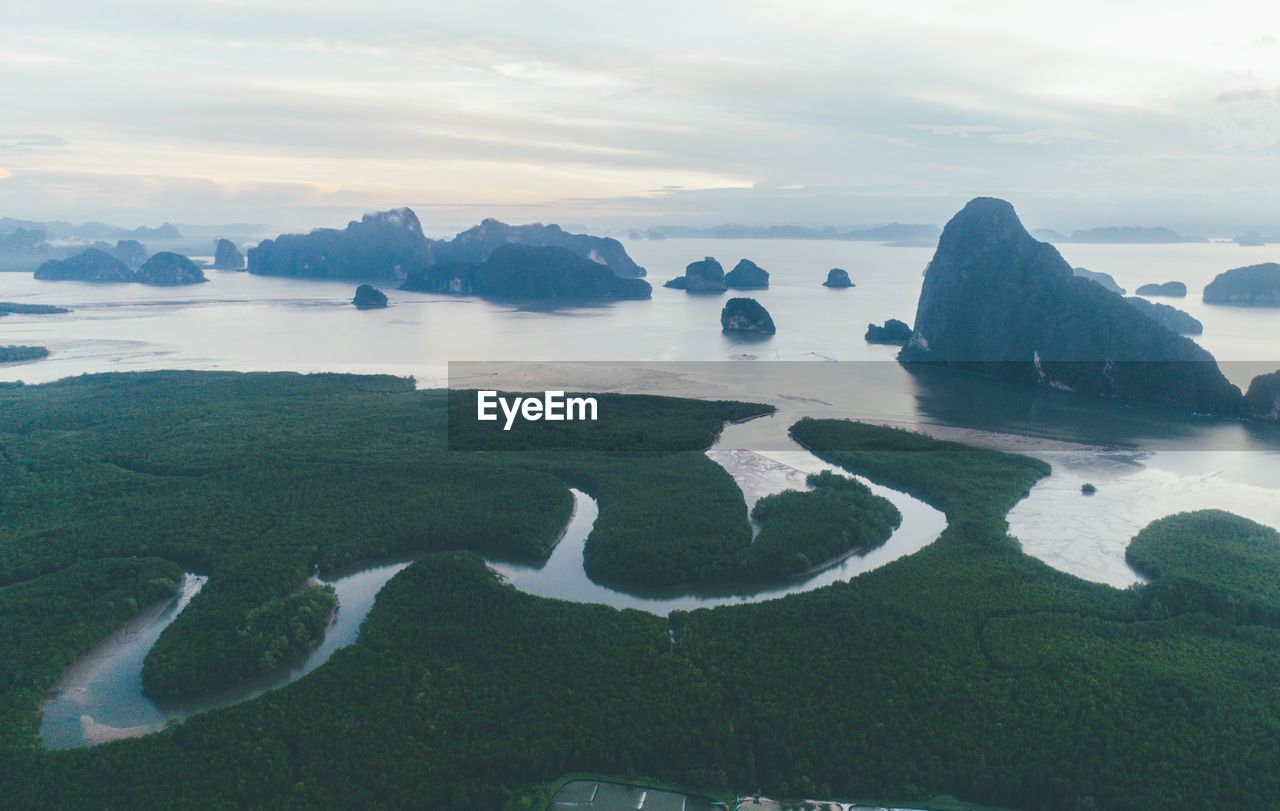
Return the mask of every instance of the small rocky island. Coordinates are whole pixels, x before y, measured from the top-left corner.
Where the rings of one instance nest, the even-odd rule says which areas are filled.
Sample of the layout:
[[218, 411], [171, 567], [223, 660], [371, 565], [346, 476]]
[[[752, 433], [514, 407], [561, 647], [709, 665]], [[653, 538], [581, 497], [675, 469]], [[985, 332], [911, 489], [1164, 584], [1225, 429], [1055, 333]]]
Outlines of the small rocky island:
[[844, 269], [838, 268], [833, 268], [829, 270], [826, 280], [822, 284], [829, 288], [838, 289], [849, 288], [855, 286], [848, 274]]
[[652, 287], [641, 278], [622, 278], [613, 273], [608, 266], [582, 257], [564, 248], [528, 246], [516, 243], [507, 243], [493, 251], [484, 262], [477, 264], [454, 262], [434, 264], [411, 274], [400, 289], [423, 292], [471, 295], [500, 299], [541, 301], [650, 298]]
[[1094, 281], [1106, 289], [1124, 296], [1126, 292], [1124, 288], [1120, 287], [1111, 275], [1104, 272], [1092, 271], [1082, 267], [1076, 267], [1072, 269], [1074, 275]]
[[724, 286], [731, 289], [767, 289], [769, 285], [769, 273], [750, 260], [744, 258], [730, 271], [724, 275]]
[[691, 263], [687, 266], [684, 275], [670, 280], [663, 285], [667, 288], [686, 290], [692, 292], [724, 292], [726, 288], [725, 274], [721, 265], [715, 258], [707, 256], [702, 260]]
[[1184, 311], [1165, 304], [1147, 301], [1146, 299], [1135, 296], [1124, 299], [1138, 310], [1166, 328], [1180, 335], [1199, 335], [1203, 333], [1203, 325], [1200, 321]]
[[198, 283], [208, 281], [202, 271], [184, 255], [168, 252], [160, 252], [148, 259], [135, 271], [119, 259], [101, 250], [91, 248], [76, 256], [65, 260], [48, 260], [35, 270], [35, 279], [53, 281], [78, 281], [98, 283], [126, 283], [133, 282], [158, 286], [171, 286]]
[[352, 301], [358, 310], [380, 309], [388, 307], [388, 297], [380, 290], [368, 284], [360, 284], [356, 291]]
[[52, 259], [43, 263], [35, 270], [34, 279], [48, 281], [78, 281], [98, 283], [122, 283], [134, 281], [134, 273], [125, 262], [101, 250], [92, 248], [76, 256], [63, 260]]
[[898, 356], [901, 362], [938, 364], [1069, 392], [1180, 407], [1233, 417], [1242, 411], [1242, 393], [1223, 376], [1212, 356], [1194, 342], [1165, 328], [1119, 296], [1076, 274], [1055, 248], [1029, 236], [1009, 203], [995, 198], [975, 198], [946, 225], [923, 281], [912, 337]]
[[773, 320], [765, 308], [752, 298], [736, 297], [728, 300], [722, 310], [720, 321], [723, 331], [765, 334], [774, 334], [776, 330]]
[[245, 269], [245, 258], [233, 242], [224, 238], [217, 241], [215, 248], [215, 253], [213, 267], [218, 270], [233, 270], [237, 271]]
[[200, 283], [208, 281], [202, 270], [186, 257], [172, 252], [159, 252], [150, 257], [137, 271], [132, 280], [144, 284], [159, 286], [176, 286]]
[[1187, 296], [1187, 288], [1184, 283], [1176, 281], [1161, 283], [1153, 283], [1145, 284], [1137, 288], [1136, 294], [1140, 296], [1150, 296], [1173, 297], [1181, 298]]
[[904, 346], [910, 339], [912, 335], [912, 329], [905, 322], [890, 318], [882, 325], [869, 324], [863, 339], [868, 343]]
[[1232, 269], [1220, 274], [1204, 288], [1203, 299], [1204, 303], [1240, 306], [1280, 307], [1280, 265], [1273, 262]]

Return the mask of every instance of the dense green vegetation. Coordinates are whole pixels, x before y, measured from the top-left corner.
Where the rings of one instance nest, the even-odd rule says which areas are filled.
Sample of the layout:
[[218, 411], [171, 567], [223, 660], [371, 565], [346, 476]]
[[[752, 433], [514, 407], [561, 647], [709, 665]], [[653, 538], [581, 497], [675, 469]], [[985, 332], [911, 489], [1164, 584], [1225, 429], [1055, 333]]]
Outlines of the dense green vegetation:
[[886, 499], [873, 495], [868, 487], [854, 479], [823, 471], [807, 477], [807, 484], [814, 489], [808, 492], [788, 491], [763, 497], [754, 506], [752, 516], [762, 524], [758, 538], [738, 556], [745, 579], [759, 579], [771, 573], [777, 576], [799, 573], [856, 549], [865, 551], [885, 543], [901, 522], [901, 513]]
[[0, 346], [0, 363], [7, 363], [22, 362], [40, 359], [48, 356], [49, 352], [46, 347], [23, 345]]
[[1146, 607], [1151, 616], [1160, 617], [1192, 611], [1204, 611], [1241, 622], [1280, 625], [1280, 534], [1276, 530], [1232, 514], [1213, 509], [1164, 517], [1145, 527], [1126, 548], [1126, 560], [1138, 571], [1157, 581], [1145, 591]]
[[[770, 413], [773, 407], [729, 401], [694, 401], [658, 396], [597, 394], [598, 420], [554, 423], [516, 421], [508, 432], [501, 422], [477, 422], [475, 391], [453, 389], [450, 393], [449, 444], [453, 450], [507, 451], [506, 464], [547, 472], [593, 495], [602, 509], [584, 549], [584, 568], [593, 579], [616, 584], [668, 585], [727, 582], [777, 574], [758, 567], [744, 567], [742, 558], [751, 548], [751, 531], [741, 491], [729, 475], [703, 453], [726, 421], [742, 420]], [[503, 397], [532, 396], [502, 392]]]
[[[585, 448], [608, 448], [630, 436], [679, 452], [620, 454], [585, 452], [576, 466], [570, 454], [450, 452], [447, 445], [445, 392], [416, 392], [410, 381], [395, 378], [281, 374], [150, 373], [94, 376], [0, 391], [0, 583], [21, 581], [90, 559], [154, 554], [208, 572], [211, 581], [164, 634], [147, 660], [147, 688], [164, 696], [206, 692], [250, 676], [304, 646], [297, 627], [319, 630], [309, 602], [283, 599], [318, 565], [324, 571], [401, 552], [461, 548], [531, 560], [547, 557], [573, 506], [566, 479], [599, 495], [602, 519], [590, 545], [596, 553], [625, 548], [618, 567], [600, 567], [618, 579], [645, 580], [634, 560], [660, 560], [676, 583], [694, 579], [695, 568], [745, 546], [751, 541], [742, 496], [729, 476], [697, 450], [708, 446], [724, 421], [763, 412], [763, 407], [734, 403], [683, 403], [690, 420], [679, 420], [682, 401], [656, 397], [637, 404], [620, 397], [602, 400], [605, 416], [596, 425], [602, 433], [581, 435]], [[268, 606], [288, 633], [242, 632]]]
[[[936, 544], [848, 582], [777, 601], [660, 616], [532, 597], [498, 581], [470, 552], [446, 551], [424, 557], [387, 583], [356, 642], [304, 679], [245, 703], [192, 718], [161, 733], [72, 752], [44, 753], [34, 741], [35, 703], [66, 662], [146, 601], [173, 591], [178, 568], [151, 555], [203, 565], [212, 577], [200, 596], [169, 632], [203, 634], [226, 649], [241, 630], [290, 627], [295, 562], [328, 568], [412, 542], [526, 549], [535, 558], [561, 527], [568, 506], [546, 501], [521, 519], [546, 527], [511, 539], [468, 531], [481, 520], [496, 534], [509, 530], [505, 501], [523, 505], [521, 488], [565, 494], [559, 476], [597, 496], [605, 529], [664, 549], [667, 516], [634, 528], [629, 520], [699, 507], [710, 523], [731, 506], [700, 452], [445, 452], [444, 397], [386, 378], [166, 374], [102, 377], [0, 392], [0, 577], [12, 584], [0, 591], [0, 797], [15, 807], [169, 806], [518, 808], [538, 792], [522, 789], [574, 771], [661, 777], [690, 787], [908, 802], [941, 794], [1017, 808], [1259, 808], [1280, 806], [1280, 630], [1242, 615], [1212, 613], [1192, 606], [1158, 617], [1145, 595], [1169, 576], [1251, 594], [1212, 565], [1216, 537], [1258, 552], [1268, 540], [1171, 522], [1204, 544], [1162, 543], [1172, 536], [1157, 522], [1158, 579], [1150, 586], [1123, 591], [1078, 580], [1022, 554], [1006, 530], [1004, 514], [1048, 470], [1044, 462], [850, 422], [802, 420], [794, 436], [833, 464], [913, 492], [946, 512], [950, 524]], [[795, 516], [765, 521], [842, 521], [822, 500], [857, 492], [830, 475]], [[799, 494], [772, 499], [764, 511], [797, 509]], [[237, 534], [266, 517], [273, 521], [249, 539]], [[457, 526], [418, 514], [452, 510]], [[203, 603], [218, 587], [236, 596]], [[747, 521], [739, 494], [733, 520]]]
[[0, 589], [0, 771], [3, 771], [3, 751], [27, 746], [34, 737], [36, 714], [41, 691], [51, 686], [72, 661], [147, 604], [175, 593], [182, 572], [175, 564], [153, 558], [122, 558], [74, 564], [60, 571]]
[[[294, 593], [282, 598], [273, 598], [248, 612], [236, 633], [236, 639], [221, 653], [222, 657], [237, 664], [232, 677], [238, 679], [270, 669], [301, 654], [323, 633], [337, 604], [336, 592], [331, 585], [309, 584]], [[186, 673], [181, 663], [198, 659], [200, 654], [190, 649], [191, 638], [177, 637], [168, 645], [146, 659], [142, 675], [144, 684], [150, 693], [160, 696], [178, 696], [188, 691], [188, 683], [181, 680]]]
[[56, 314], [70, 312], [66, 308], [50, 305], [27, 304], [14, 302], [0, 302], [0, 316], [11, 313], [18, 314]]

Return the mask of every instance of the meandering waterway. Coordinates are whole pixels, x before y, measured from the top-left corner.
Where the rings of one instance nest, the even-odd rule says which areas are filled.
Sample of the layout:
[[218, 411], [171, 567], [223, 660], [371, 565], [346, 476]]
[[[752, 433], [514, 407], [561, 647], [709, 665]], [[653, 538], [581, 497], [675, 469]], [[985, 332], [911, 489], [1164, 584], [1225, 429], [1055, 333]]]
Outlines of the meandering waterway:
[[[40, 737], [46, 748], [63, 749], [145, 734], [204, 711], [245, 701], [297, 680], [327, 661], [337, 649], [353, 643], [382, 586], [416, 557], [406, 556], [331, 574], [326, 581], [335, 587], [340, 604], [321, 641], [296, 663], [272, 671], [217, 693], [192, 699], [156, 700], [143, 694], [141, 676], [143, 660], [160, 635], [208, 580], [202, 576], [187, 573], [177, 595], [140, 613], [66, 670], [42, 711]], [[767, 600], [812, 590], [853, 577], [921, 549], [938, 537], [946, 523], [941, 513], [916, 498], [869, 482], [872, 491], [891, 500], [903, 515], [902, 523], [886, 543], [863, 554], [852, 554], [817, 571], [784, 581], [716, 587], [621, 590], [593, 582], [583, 570], [583, 549], [599, 511], [594, 498], [573, 489], [574, 511], [562, 536], [545, 564], [532, 565], [489, 559], [489, 566], [514, 587], [532, 595], [643, 610], [663, 617], [672, 611]], [[742, 428], [728, 425], [708, 455], [723, 466], [742, 487], [749, 511], [759, 497], [789, 489], [806, 489], [805, 474], [831, 467], [802, 449], [761, 453], [734, 448]]]

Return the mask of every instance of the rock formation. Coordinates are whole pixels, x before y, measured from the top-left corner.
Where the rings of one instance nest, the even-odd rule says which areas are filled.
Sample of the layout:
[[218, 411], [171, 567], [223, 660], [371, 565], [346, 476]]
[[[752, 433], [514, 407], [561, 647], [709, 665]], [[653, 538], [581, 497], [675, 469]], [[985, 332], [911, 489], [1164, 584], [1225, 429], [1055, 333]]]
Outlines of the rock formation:
[[186, 257], [172, 252], [159, 252], [148, 259], [138, 270], [132, 280], [145, 284], [160, 286], [173, 286], [199, 283], [208, 281], [202, 270]]
[[129, 239], [123, 239], [117, 241], [115, 246], [111, 253], [131, 268], [136, 270], [147, 260], [148, 254], [145, 246], [137, 240]]
[[79, 281], [101, 283], [116, 283], [133, 281], [134, 272], [121, 260], [103, 251], [96, 249], [90, 249], [78, 255], [64, 260], [49, 260], [43, 263], [36, 269], [34, 276], [38, 280], [61, 281]]
[[1137, 296], [1124, 299], [1141, 312], [1166, 328], [1181, 335], [1199, 335], [1203, 333], [1203, 324], [1186, 312], [1168, 305], [1150, 302]]
[[243, 270], [245, 265], [245, 258], [233, 242], [227, 239], [219, 239], [216, 244], [213, 268], [220, 270]]
[[750, 260], [744, 258], [730, 271], [724, 275], [724, 284], [726, 288], [735, 289], [766, 289], [769, 285], [769, 273]]
[[722, 330], [728, 332], [743, 332], [773, 334], [777, 331], [768, 311], [753, 298], [730, 298], [722, 309], [721, 320]]
[[1280, 306], [1280, 263], [1264, 263], [1256, 265], [1232, 269], [1218, 275], [1204, 290], [1203, 299], [1205, 303], [1244, 306], [1264, 306], [1271, 307]]
[[652, 288], [644, 279], [618, 277], [606, 266], [557, 247], [533, 247], [510, 242], [493, 251], [485, 262], [473, 265], [453, 262], [431, 265], [410, 276], [401, 289], [438, 293], [469, 294], [493, 298], [531, 300], [649, 298]]
[[925, 276], [911, 339], [898, 356], [902, 362], [939, 364], [1083, 394], [1163, 404], [1223, 415], [1239, 414], [1242, 402], [1240, 391], [1225, 379], [1211, 355], [1190, 340], [1160, 326], [1123, 299], [1091, 281], [1077, 277], [1055, 248], [1030, 237], [1007, 201], [980, 197], [969, 202], [946, 226]]
[[381, 291], [368, 284], [360, 284], [357, 289], [352, 301], [358, 310], [377, 309], [386, 308], [388, 304], [387, 296]]
[[432, 242], [428, 251], [427, 264], [457, 263], [475, 265], [486, 261], [497, 248], [511, 243], [534, 247], [556, 247], [610, 268], [615, 275], [626, 278], [644, 277], [647, 272], [632, 261], [622, 244], [615, 239], [568, 233], [555, 224], [549, 225], [536, 224], [513, 226], [491, 219], [485, 219], [479, 225], [458, 234], [452, 240]]
[[705, 259], [688, 264], [684, 275], [671, 280], [663, 285], [668, 288], [681, 289], [696, 292], [722, 292], [726, 290], [724, 271], [719, 262], [712, 257], [705, 257]]
[[49, 253], [49, 246], [47, 242], [47, 233], [43, 230], [18, 228], [8, 235], [0, 234], [0, 254], [9, 254], [21, 256], [35, 256]]
[[864, 338], [868, 343], [899, 345], [905, 345], [910, 339], [912, 335], [912, 328], [900, 320], [890, 318], [881, 326], [869, 323]]
[[424, 236], [416, 215], [408, 207], [363, 216], [359, 222], [351, 221], [344, 230], [317, 229], [305, 235], [284, 235], [264, 241], [248, 251], [248, 271], [254, 274], [315, 279], [370, 280], [399, 281], [428, 263], [429, 240]]
[[1257, 376], [1252, 380], [1244, 399], [1245, 411], [1248, 415], [1267, 420], [1280, 420], [1280, 371]]
[[847, 288], [855, 286], [850, 279], [849, 275], [845, 270], [838, 268], [833, 268], [829, 270], [826, 281], [822, 285], [831, 288]]
[[1187, 294], [1187, 288], [1184, 283], [1176, 281], [1171, 281], [1160, 284], [1152, 283], [1143, 285], [1136, 289], [1136, 294], [1142, 296], [1185, 297]]
[[1116, 283], [1114, 279], [1111, 275], [1104, 272], [1095, 272], [1082, 267], [1076, 267], [1072, 269], [1074, 275], [1091, 280], [1096, 282], [1106, 289], [1121, 295], [1124, 295], [1126, 291]]

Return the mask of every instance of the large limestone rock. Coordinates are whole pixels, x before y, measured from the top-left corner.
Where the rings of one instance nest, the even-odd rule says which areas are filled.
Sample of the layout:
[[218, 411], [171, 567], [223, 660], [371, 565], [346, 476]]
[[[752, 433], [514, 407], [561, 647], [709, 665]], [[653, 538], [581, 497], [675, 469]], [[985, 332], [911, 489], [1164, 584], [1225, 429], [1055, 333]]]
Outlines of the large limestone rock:
[[730, 271], [724, 275], [724, 286], [731, 289], [766, 289], [769, 285], [769, 273], [750, 260], [744, 258]]
[[844, 269], [838, 268], [831, 268], [828, 273], [827, 279], [823, 282], [823, 286], [835, 289], [841, 289], [855, 286], [848, 274]]
[[486, 261], [495, 250], [506, 244], [518, 244], [530, 247], [558, 247], [583, 258], [606, 266], [619, 276], [627, 278], [643, 277], [647, 273], [631, 259], [620, 242], [615, 239], [566, 232], [557, 225], [535, 224], [512, 226], [493, 219], [485, 219], [477, 226], [458, 234], [451, 240], [431, 243], [428, 253], [428, 264], [457, 263], [467, 265], [475, 265]]
[[78, 255], [64, 260], [49, 260], [41, 264], [34, 273], [35, 279], [53, 281], [79, 281], [101, 283], [117, 283], [134, 281], [134, 272], [121, 260], [103, 251], [96, 249], [90, 249]]
[[1010, 204], [994, 198], [978, 198], [969, 202], [946, 226], [925, 275], [912, 337], [898, 357], [905, 363], [939, 364], [1084, 394], [1164, 404], [1232, 416], [1241, 411], [1242, 395], [1223, 376], [1211, 355], [1186, 338], [1164, 328], [1118, 296], [1090, 280], [1078, 278], [1053, 246], [1034, 240], [1023, 227]]
[[726, 290], [724, 271], [719, 262], [712, 257], [705, 257], [705, 259], [688, 264], [684, 275], [671, 280], [663, 285], [668, 288], [681, 289], [696, 292], [722, 292]]
[[909, 341], [912, 335], [912, 328], [900, 320], [890, 318], [882, 325], [869, 324], [864, 337], [866, 342], [875, 344], [904, 345]]
[[551, 247], [533, 247], [510, 242], [492, 252], [485, 262], [475, 265], [460, 263], [442, 263], [430, 266], [410, 276], [401, 289], [440, 293], [469, 294], [499, 299], [549, 300], [649, 298], [652, 287], [643, 279], [618, 277], [605, 265], [586, 259], [563, 248]]
[[117, 240], [115, 247], [111, 253], [131, 268], [135, 269], [141, 266], [148, 258], [146, 247], [139, 241], [131, 239]]
[[145, 284], [160, 286], [172, 286], [194, 284], [208, 281], [202, 270], [186, 257], [172, 252], [159, 252], [147, 260], [139, 269], [133, 280]]
[[245, 258], [233, 242], [227, 239], [219, 239], [216, 244], [213, 268], [220, 270], [244, 270]]
[[776, 332], [774, 322], [765, 308], [752, 298], [739, 297], [729, 299], [722, 310], [721, 317], [722, 330], [726, 332], [737, 332], [771, 334]]
[[1232, 269], [1218, 275], [1204, 290], [1203, 299], [1206, 303], [1227, 305], [1280, 307], [1280, 263], [1264, 263], [1256, 265]]
[[1280, 420], [1280, 371], [1254, 377], [1245, 396], [1245, 410], [1248, 415], [1267, 420]]
[[248, 251], [248, 271], [254, 274], [315, 279], [370, 280], [399, 281], [428, 263], [429, 240], [423, 235], [420, 223], [411, 209], [400, 208], [388, 211], [365, 215], [359, 222], [351, 221], [344, 230], [317, 229], [305, 235], [282, 235], [273, 240], [266, 240]]
[[1187, 296], [1187, 289], [1186, 284], [1178, 281], [1171, 281], [1163, 283], [1153, 283], [1145, 284], [1137, 288], [1136, 293], [1141, 296], [1151, 296], [1172, 297], [1181, 298]]
[[358, 286], [352, 301], [358, 310], [379, 309], [386, 308], [388, 304], [387, 296], [381, 291], [369, 284], [363, 284]]

